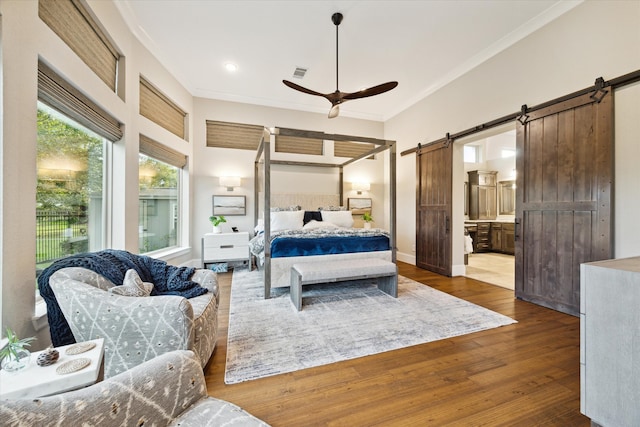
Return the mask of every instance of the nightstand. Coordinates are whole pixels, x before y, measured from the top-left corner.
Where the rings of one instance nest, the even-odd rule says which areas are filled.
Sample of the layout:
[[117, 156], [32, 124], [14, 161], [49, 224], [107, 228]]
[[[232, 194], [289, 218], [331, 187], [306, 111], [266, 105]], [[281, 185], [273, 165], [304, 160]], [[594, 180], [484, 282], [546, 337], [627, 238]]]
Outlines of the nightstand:
[[231, 233], [208, 233], [203, 236], [202, 241], [202, 266], [206, 269], [206, 264], [210, 263], [227, 262], [242, 262], [242, 264], [250, 265], [249, 240], [249, 232], [233, 232]]

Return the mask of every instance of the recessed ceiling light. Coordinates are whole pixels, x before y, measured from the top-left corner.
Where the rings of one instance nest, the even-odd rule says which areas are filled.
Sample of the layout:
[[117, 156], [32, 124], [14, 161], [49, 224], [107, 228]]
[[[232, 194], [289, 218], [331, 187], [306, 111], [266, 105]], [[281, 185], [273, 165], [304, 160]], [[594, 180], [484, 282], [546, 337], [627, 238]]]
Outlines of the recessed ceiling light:
[[238, 66], [236, 64], [230, 63], [226, 63], [225, 65], [225, 69], [230, 72], [234, 72], [238, 70]]

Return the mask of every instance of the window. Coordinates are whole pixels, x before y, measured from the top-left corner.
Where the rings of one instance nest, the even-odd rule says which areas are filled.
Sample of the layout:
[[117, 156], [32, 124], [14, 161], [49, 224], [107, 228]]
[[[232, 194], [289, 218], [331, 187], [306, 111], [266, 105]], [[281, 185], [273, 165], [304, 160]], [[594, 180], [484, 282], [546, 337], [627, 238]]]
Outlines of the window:
[[180, 182], [182, 169], [186, 163], [186, 156], [172, 150], [145, 136], [140, 135], [139, 174], [139, 250], [141, 254], [176, 246], [180, 240], [179, 231], [181, 223], [180, 212]]
[[122, 138], [122, 127], [118, 121], [45, 63], [38, 60], [37, 158], [36, 225], [36, 264], [39, 271], [57, 259], [76, 253], [99, 250], [106, 247], [106, 181], [105, 177], [107, 144]]
[[305, 138], [290, 136], [276, 135], [275, 140], [275, 152], [291, 153], [315, 155], [323, 155], [323, 140], [319, 139]]
[[206, 120], [206, 147], [241, 149], [254, 151], [257, 150], [264, 132], [264, 126]]
[[149, 82], [140, 76], [140, 97], [139, 110], [140, 114], [179, 137], [186, 140], [186, 113], [165, 95], [162, 93]]
[[39, 101], [37, 115], [38, 134], [37, 139], [36, 246], [36, 266], [41, 270], [56, 260], [72, 254], [104, 249], [105, 211], [105, 152], [107, 140], [59, 112]]
[[[355, 158], [360, 156], [374, 149], [376, 145], [369, 143], [365, 143], [345, 141], [334, 141], [334, 155], [338, 157], [350, 157]], [[367, 158], [370, 159], [374, 159], [374, 155]]]
[[120, 55], [105, 33], [93, 18], [90, 10], [86, 8], [81, 0], [38, 0], [38, 13], [40, 18], [62, 39], [99, 78], [105, 82], [111, 90], [116, 91], [118, 75], [118, 63]]
[[480, 159], [479, 158], [479, 147], [474, 145], [465, 145], [464, 148], [464, 162], [467, 163], [479, 163]]

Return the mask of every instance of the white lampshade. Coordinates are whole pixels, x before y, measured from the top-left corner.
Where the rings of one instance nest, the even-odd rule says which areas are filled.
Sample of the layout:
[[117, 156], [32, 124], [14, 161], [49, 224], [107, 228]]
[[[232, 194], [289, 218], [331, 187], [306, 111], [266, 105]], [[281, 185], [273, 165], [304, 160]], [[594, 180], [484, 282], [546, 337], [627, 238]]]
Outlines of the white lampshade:
[[236, 176], [224, 176], [219, 178], [220, 180], [220, 185], [224, 187], [227, 187], [227, 191], [233, 191], [233, 188], [241, 186], [241, 178]]
[[369, 191], [370, 189], [370, 183], [366, 182], [355, 182], [353, 183], [352, 184], [352, 189], [358, 193], [359, 194], [360, 194], [364, 191]]

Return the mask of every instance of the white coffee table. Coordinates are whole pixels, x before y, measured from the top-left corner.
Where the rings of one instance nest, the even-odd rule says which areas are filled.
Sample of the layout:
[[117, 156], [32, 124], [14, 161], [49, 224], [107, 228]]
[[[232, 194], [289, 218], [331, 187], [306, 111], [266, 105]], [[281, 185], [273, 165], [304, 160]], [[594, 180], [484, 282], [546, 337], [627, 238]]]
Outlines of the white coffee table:
[[[103, 371], [104, 339], [86, 341], [96, 343], [94, 349], [75, 355], [67, 355], [65, 350], [75, 344], [55, 348], [59, 351], [60, 356], [57, 362], [51, 365], [43, 367], [37, 365], [36, 360], [41, 351], [32, 353], [28, 367], [18, 372], [10, 373], [0, 369], [0, 399], [16, 399], [41, 397], [81, 388], [94, 383], [102, 377]], [[56, 374], [56, 369], [64, 363], [79, 358], [89, 358], [91, 361], [89, 365], [75, 372], [64, 374]]]

